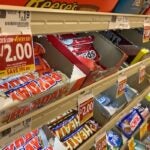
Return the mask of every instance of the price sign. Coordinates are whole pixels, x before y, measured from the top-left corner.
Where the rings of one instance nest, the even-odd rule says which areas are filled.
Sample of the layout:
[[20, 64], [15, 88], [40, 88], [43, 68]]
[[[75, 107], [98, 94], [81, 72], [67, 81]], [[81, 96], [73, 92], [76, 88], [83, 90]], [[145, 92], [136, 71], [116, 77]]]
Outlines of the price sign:
[[127, 82], [127, 77], [124, 75], [118, 77], [117, 85], [117, 89], [116, 96], [117, 98], [123, 95], [125, 91], [125, 89]]
[[147, 66], [143, 65], [141, 67], [140, 65], [139, 72], [139, 84], [140, 84], [144, 81], [145, 77], [146, 71], [145, 72], [146, 67]]
[[148, 42], [150, 41], [150, 18], [145, 18], [144, 22], [144, 26], [143, 39], [143, 43]]
[[84, 94], [80, 96], [79, 95], [78, 104], [78, 110], [80, 122], [82, 124], [84, 123], [92, 117], [93, 117], [93, 111], [94, 103], [94, 99], [92, 94], [88, 93], [89, 94]]
[[96, 138], [95, 142], [95, 146], [96, 150], [107, 150], [107, 144], [106, 137], [106, 133], [104, 133], [102, 134]]
[[20, 73], [28, 72], [29, 71], [33, 71], [35, 68], [34, 62], [34, 58], [32, 42], [32, 36], [30, 35], [11, 35], [7, 36], [0, 36], [0, 74], [0, 78], [3, 77], [14, 75]]
[[130, 150], [134, 150], [134, 146], [135, 148], [134, 144], [135, 146], [134, 141], [134, 137], [132, 137], [128, 142], [128, 149]]
[[112, 19], [110, 23], [109, 24], [109, 29], [129, 29], [130, 27], [129, 21], [127, 17], [123, 16], [112, 16]]
[[141, 125], [140, 130], [140, 140], [141, 138], [141, 141], [144, 136], [145, 134], [146, 136], [147, 130], [148, 125], [147, 122], [145, 122]]

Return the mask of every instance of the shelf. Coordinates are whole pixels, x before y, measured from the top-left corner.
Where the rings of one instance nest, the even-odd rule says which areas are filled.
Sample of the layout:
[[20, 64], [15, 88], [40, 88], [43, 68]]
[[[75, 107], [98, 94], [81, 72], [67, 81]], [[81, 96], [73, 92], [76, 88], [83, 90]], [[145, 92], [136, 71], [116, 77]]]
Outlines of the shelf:
[[[73, 108], [76, 108], [77, 106], [78, 96], [82, 93], [89, 90], [95, 95], [96, 95], [101, 92], [112, 86], [117, 80], [119, 75], [124, 73], [125, 74], [129, 77], [139, 71], [139, 66], [143, 64], [146, 66], [150, 66], [150, 58], [148, 58], [143, 61], [129, 67], [120, 71], [93, 84], [78, 91], [74, 93], [64, 97], [39, 109], [35, 111], [30, 113], [27, 115], [9, 123], [1, 125], [0, 128], [0, 132], [18, 125], [19, 124], [28, 119], [31, 119], [32, 121], [31, 125], [30, 130], [36, 129], [36, 128], [40, 127], [45, 124], [52, 119], [56, 118], [59, 115]], [[124, 113], [125, 112], [129, 111], [132, 107], [142, 100], [150, 91], [150, 87], [148, 87], [145, 91], [131, 102], [128, 107], [127, 107], [120, 113], [110, 121], [108, 125], [104, 126], [104, 128], [103, 128], [86, 142], [86, 144], [82, 145], [81, 149], [86, 149], [86, 146], [89, 147], [94, 143], [94, 140], [97, 135], [112, 127], [112, 126]], [[13, 136], [13, 140], [14, 139], [19, 136], [17, 134]], [[27, 132], [26, 131], [25, 129], [24, 133], [22, 130], [22, 134]], [[41, 121], [42, 119], [42, 123]]]
[[148, 88], [143, 91], [145, 92], [142, 92], [142, 94], [138, 96], [131, 101], [126, 108], [125, 108], [113, 118], [103, 127], [94, 135], [82, 145], [77, 149], [79, 150], [83, 150], [91, 148], [94, 145], [95, 141], [96, 137], [97, 137], [101, 134], [102, 134], [107, 131], [111, 129], [112, 129], [112, 128], [116, 123], [119, 120], [128, 112], [135, 106], [136, 106], [137, 103], [141, 102], [146, 95], [150, 92], [150, 85]]
[[112, 16], [124, 16], [128, 19], [130, 24], [130, 28], [138, 28], [143, 27], [145, 17], [150, 17], [150, 16], [146, 15], [136, 15], [126, 14], [106, 13], [95, 12], [77, 11], [72, 11], [56, 10], [40, 8], [41, 9], [35, 8], [21, 7], [0, 5], [0, 9], [3, 10], [11, 10], [30, 11], [31, 13], [31, 25], [32, 33], [34, 34], [61, 33], [76, 32], [95, 31], [104, 30], [108, 30], [109, 24], [112, 18]]

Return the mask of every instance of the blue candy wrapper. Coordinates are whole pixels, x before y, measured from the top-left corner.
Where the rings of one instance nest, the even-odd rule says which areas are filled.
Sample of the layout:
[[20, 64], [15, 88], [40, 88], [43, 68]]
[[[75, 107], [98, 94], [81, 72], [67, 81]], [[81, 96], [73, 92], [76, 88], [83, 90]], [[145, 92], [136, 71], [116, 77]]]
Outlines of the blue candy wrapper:
[[114, 148], [120, 148], [122, 146], [123, 142], [122, 137], [116, 132], [111, 130], [107, 132], [107, 140], [110, 146]]
[[117, 124], [117, 127], [121, 128], [120, 129], [127, 138], [131, 138], [132, 135], [137, 129], [138, 128], [140, 127], [144, 120], [141, 115], [138, 111], [139, 110], [135, 110], [135, 109], [133, 110], [119, 121]]

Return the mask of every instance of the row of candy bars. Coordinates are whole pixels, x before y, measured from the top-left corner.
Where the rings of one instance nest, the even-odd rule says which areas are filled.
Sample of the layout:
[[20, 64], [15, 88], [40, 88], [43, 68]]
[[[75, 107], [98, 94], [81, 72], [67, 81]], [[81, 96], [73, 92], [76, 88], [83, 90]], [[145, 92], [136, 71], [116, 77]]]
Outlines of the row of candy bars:
[[32, 96], [43, 92], [57, 85], [65, 80], [67, 80], [67, 76], [62, 73], [58, 71], [56, 72], [49, 73], [39, 76], [41, 77], [35, 78], [35, 75], [33, 74], [26, 75], [16, 79], [6, 82], [5, 82], [1, 84], [0, 85], [1, 96], [9, 97], [13, 99], [14, 100], [18, 100], [22, 101]]

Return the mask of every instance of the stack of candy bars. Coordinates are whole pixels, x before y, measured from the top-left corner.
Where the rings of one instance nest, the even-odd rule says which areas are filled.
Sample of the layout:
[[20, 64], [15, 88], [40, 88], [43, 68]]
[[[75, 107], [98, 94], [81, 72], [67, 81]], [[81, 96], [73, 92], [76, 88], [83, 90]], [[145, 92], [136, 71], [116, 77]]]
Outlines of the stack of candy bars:
[[100, 68], [103, 70], [104, 69], [100, 66], [99, 62], [101, 58], [101, 57], [94, 47], [93, 44], [94, 40], [94, 36], [80, 36], [76, 34], [67, 34], [63, 35], [58, 35], [59, 40], [76, 56], [82, 63], [92, 71], [97, 69]]
[[50, 132], [61, 141], [67, 150], [72, 150], [77, 148], [91, 136], [99, 129], [99, 125], [92, 119], [88, 120], [88, 121], [81, 125], [79, 119], [79, 117], [76, 111], [72, 111], [65, 116], [64, 116], [60, 119], [54, 122], [54, 121], [47, 125], [47, 128], [49, 132]]
[[42, 129], [37, 129], [33, 131], [24, 135], [17, 139], [9, 145], [8, 145], [1, 149], [4, 150], [52, 150], [54, 149], [50, 146], [48, 146], [48, 141], [44, 132]]

